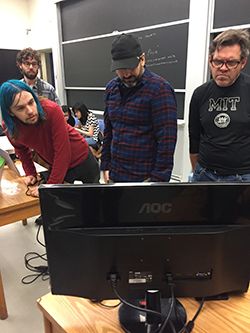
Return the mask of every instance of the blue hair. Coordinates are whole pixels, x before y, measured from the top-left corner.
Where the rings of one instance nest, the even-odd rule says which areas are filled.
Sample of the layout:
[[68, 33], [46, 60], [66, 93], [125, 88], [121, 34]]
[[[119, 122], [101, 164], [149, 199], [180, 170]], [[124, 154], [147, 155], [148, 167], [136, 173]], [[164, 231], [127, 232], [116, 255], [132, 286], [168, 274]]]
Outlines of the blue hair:
[[45, 114], [40, 103], [38, 98], [35, 94], [33, 90], [24, 82], [19, 80], [8, 80], [1, 85], [0, 90], [0, 104], [2, 116], [3, 119], [6, 127], [10, 136], [13, 136], [15, 129], [15, 124], [14, 119], [15, 118], [10, 115], [10, 108], [13, 103], [14, 100], [16, 95], [21, 92], [24, 91], [31, 93], [36, 103], [39, 116], [40, 120], [45, 118]]

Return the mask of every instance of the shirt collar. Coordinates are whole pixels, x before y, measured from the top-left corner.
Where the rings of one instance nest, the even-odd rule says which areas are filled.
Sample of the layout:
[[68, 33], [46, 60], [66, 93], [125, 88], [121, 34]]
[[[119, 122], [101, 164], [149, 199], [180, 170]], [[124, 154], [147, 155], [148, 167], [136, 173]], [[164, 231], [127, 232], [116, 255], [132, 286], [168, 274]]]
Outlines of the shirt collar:
[[[33, 88], [37, 89], [37, 83], [39, 78], [37, 77], [35, 81], [34, 85], [30, 86], [33, 90]], [[28, 85], [28, 84], [25, 80], [25, 78], [23, 78], [22, 81]]]

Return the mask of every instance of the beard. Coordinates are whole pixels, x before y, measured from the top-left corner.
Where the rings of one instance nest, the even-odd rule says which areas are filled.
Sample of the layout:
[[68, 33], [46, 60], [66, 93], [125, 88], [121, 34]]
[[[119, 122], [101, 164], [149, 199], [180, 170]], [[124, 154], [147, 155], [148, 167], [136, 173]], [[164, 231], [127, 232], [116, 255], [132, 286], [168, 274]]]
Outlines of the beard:
[[124, 79], [123, 77], [121, 80], [124, 85], [128, 88], [131, 88], [136, 86], [139, 80], [140, 79], [135, 76], [131, 76], [131, 77]]
[[140, 81], [145, 69], [141, 65], [138, 75], [132, 75], [132, 72], [131, 75], [128, 77], [120, 76], [120, 79], [124, 85], [128, 88], [130, 88], [135, 87], [138, 83]]
[[30, 71], [26, 71], [22, 70], [22, 74], [30, 80], [34, 80], [37, 76], [38, 74], [38, 70], [32, 71], [28, 70]]

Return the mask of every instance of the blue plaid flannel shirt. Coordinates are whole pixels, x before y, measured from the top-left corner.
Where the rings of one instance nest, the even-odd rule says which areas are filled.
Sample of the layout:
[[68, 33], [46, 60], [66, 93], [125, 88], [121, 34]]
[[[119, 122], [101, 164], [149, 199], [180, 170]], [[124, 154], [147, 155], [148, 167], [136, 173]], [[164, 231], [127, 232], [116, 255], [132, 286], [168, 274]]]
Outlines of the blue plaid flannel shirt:
[[121, 82], [119, 78], [115, 78], [108, 83], [106, 88], [105, 97], [106, 108], [104, 114], [105, 129], [104, 130], [104, 140], [101, 161], [101, 170], [109, 170], [111, 179], [116, 182], [124, 182], [143, 181], [149, 178], [152, 181], [169, 181], [170, 179], [173, 166], [173, 157], [176, 143], [177, 131], [177, 109], [174, 91], [168, 82], [159, 76], [146, 69], [134, 93], [129, 95], [126, 99], [122, 98], [120, 91]]

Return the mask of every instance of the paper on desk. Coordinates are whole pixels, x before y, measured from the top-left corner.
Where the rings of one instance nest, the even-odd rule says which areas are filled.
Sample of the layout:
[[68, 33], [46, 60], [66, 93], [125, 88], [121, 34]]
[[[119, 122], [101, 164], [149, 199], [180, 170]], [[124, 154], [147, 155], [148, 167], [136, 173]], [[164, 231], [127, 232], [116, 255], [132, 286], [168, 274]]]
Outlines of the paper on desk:
[[[45, 171], [47, 171], [47, 169], [39, 164], [35, 162], [34, 163], [37, 173], [39, 173]], [[20, 176], [25, 176], [25, 172], [24, 171], [21, 163], [16, 163], [16, 166], [20, 174]]]

